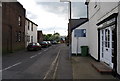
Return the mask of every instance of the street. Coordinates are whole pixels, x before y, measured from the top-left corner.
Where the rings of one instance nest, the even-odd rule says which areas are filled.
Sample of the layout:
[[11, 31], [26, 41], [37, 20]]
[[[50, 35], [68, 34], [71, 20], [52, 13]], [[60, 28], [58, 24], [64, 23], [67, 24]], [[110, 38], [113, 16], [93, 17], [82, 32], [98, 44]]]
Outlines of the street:
[[55, 44], [57, 45], [53, 45], [47, 48], [42, 48], [42, 50], [36, 51], [29, 51], [23, 50], [25, 51], [20, 51], [16, 53], [5, 55], [3, 56], [2, 61], [2, 70], [0, 72], [2, 72], [2, 78], [5, 79], [72, 79], [72, 66], [69, 60], [69, 55], [67, 54], [69, 54], [67, 50], [68, 50], [68, 47], [64, 44]]

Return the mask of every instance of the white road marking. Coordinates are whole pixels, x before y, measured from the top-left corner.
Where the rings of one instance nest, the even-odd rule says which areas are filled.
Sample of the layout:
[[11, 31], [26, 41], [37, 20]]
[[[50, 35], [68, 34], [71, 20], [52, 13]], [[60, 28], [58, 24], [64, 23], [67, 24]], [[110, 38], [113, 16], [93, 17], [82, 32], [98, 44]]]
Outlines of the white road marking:
[[50, 73], [54, 66], [60, 54], [60, 50], [59, 50], [57, 55], [53, 62], [52, 63], [49, 69], [46, 73], [43, 79], [46, 79], [49, 73]]
[[55, 70], [53, 76], [52, 80], [53, 79], [55, 79], [57, 70], [58, 69], [59, 61], [57, 61], [57, 66], [56, 64]]
[[40, 53], [42, 52], [38, 53], [38, 55], [42, 54]]
[[7, 70], [18, 65], [22, 63], [23, 62], [18, 62], [20, 63], [17, 63], [4, 69], [2, 70], [0, 70], [0, 72]]
[[38, 55], [35, 55], [30, 57], [31, 59], [37, 56]]
[[47, 49], [43, 50], [45, 51], [49, 50]]

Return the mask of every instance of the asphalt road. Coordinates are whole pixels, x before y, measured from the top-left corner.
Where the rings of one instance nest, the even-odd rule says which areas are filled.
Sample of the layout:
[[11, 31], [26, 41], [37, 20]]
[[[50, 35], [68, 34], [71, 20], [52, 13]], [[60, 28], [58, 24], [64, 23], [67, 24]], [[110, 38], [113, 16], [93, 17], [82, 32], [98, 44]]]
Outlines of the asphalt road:
[[5, 79], [72, 79], [72, 67], [71, 63], [69, 59], [68, 47], [64, 44], [56, 44], [58, 45], [53, 45], [47, 48], [43, 48], [42, 50], [36, 51], [26, 51], [26, 50], [11, 54], [3, 56], [2, 59], [2, 70], [0, 70], [1, 73], [2, 71], [2, 78]]

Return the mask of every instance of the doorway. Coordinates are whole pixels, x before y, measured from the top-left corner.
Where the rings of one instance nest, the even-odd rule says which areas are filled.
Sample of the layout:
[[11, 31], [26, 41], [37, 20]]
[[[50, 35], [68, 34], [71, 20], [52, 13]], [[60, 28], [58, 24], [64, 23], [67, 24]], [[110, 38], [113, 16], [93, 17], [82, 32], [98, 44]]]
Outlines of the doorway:
[[115, 25], [110, 25], [112, 26], [109, 26], [106, 28], [100, 30], [100, 36], [101, 40], [100, 38], [101, 42], [100, 40], [101, 45], [99, 46], [101, 46], [100, 49], [101, 49], [100, 56], [100, 60], [104, 62], [112, 68], [113, 68], [113, 62], [112, 62], [114, 55], [114, 37]]

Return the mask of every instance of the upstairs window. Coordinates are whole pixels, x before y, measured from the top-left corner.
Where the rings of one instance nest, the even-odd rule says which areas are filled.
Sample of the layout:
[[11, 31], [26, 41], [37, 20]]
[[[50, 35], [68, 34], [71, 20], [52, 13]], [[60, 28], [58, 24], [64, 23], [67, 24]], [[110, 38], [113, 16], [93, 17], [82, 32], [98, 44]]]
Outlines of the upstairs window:
[[28, 31], [30, 28], [30, 24], [28, 20]]
[[21, 42], [21, 31], [19, 31], [18, 36], [18, 41]]
[[33, 31], [33, 24], [31, 24], [31, 31]]
[[18, 19], [18, 24], [20, 27], [22, 23], [21, 20], [21, 16], [19, 16]]
[[33, 41], [33, 36], [31, 36], [31, 44]]
[[18, 42], [18, 32], [16, 30], [16, 42]]

